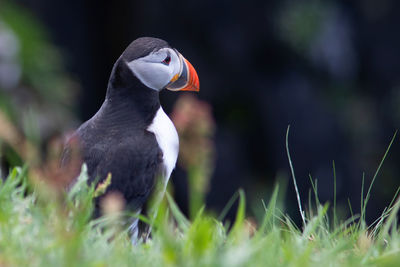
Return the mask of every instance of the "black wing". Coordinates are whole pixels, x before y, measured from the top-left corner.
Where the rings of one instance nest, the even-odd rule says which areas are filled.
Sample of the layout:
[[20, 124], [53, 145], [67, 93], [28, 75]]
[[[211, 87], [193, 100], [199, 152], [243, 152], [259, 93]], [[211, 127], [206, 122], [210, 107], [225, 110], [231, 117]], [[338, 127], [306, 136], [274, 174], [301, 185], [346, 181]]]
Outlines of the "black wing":
[[[96, 145], [89, 150], [89, 154], [92, 155], [92, 160], [87, 160], [87, 163], [91, 181], [97, 178], [101, 180], [105, 179], [110, 172], [112, 176], [111, 184], [106, 191], [117, 191], [122, 193], [129, 207], [134, 210], [142, 207], [148, 198], [155, 185], [155, 179], [158, 173], [162, 155], [155, 138], [153, 134], [144, 132], [142, 136], [137, 136], [134, 138], [126, 138], [122, 140], [118, 140], [118, 144], [115, 144], [104, 151], [99, 151]], [[98, 155], [93, 157], [94, 154]]]
[[[78, 146], [81, 158], [81, 162], [85, 162], [88, 168], [89, 183], [96, 181], [102, 182], [110, 172], [112, 177], [110, 186], [107, 188], [107, 192], [116, 191], [123, 195], [129, 208], [135, 210], [141, 208], [148, 198], [154, 187], [156, 178], [162, 161], [162, 152], [159, 147], [154, 134], [144, 130], [135, 130], [129, 131], [129, 136], [104, 132], [94, 134], [92, 130], [84, 126], [77, 130], [65, 147], [61, 164], [65, 166], [71, 161], [71, 151], [78, 150], [73, 147]], [[99, 201], [96, 199], [96, 214], [99, 215]]]

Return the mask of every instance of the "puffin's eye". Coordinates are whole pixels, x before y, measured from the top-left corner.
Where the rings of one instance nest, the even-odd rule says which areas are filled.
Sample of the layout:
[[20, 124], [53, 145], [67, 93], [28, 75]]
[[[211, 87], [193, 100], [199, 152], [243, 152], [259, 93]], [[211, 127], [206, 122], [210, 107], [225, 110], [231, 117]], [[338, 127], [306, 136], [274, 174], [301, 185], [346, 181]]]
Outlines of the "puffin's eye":
[[169, 65], [170, 61], [171, 61], [171, 57], [169, 56], [168, 56], [163, 60], [162, 64], [163, 63], [167, 65]]

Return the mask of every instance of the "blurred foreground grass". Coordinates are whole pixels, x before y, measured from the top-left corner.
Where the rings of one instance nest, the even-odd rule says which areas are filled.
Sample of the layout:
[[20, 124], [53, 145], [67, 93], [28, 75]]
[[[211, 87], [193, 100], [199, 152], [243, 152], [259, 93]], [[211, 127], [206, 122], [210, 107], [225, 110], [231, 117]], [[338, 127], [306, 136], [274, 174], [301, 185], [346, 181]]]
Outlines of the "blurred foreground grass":
[[172, 266], [361, 266], [397, 266], [400, 261], [400, 235], [396, 216], [400, 203], [394, 201], [375, 224], [368, 228], [361, 217], [355, 216], [337, 224], [328, 214], [328, 205], [321, 205], [317, 202], [315, 211], [306, 213], [306, 223], [302, 229], [297, 228], [293, 222], [276, 207], [279, 191], [277, 186], [264, 210], [263, 219], [257, 223], [250, 223], [245, 217], [245, 198], [243, 191], [239, 193], [239, 206], [236, 219], [228, 232], [229, 223], [225, 224], [200, 209], [194, 220], [190, 221], [180, 212], [171, 197], [167, 196], [161, 206], [153, 227], [152, 237], [147, 243], [132, 246], [126, 228], [122, 227], [121, 220], [122, 214], [113, 214], [91, 221], [92, 201], [95, 194], [95, 188], [86, 184], [87, 176], [84, 168], [74, 188], [64, 195], [52, 193], [51, 188], [42, 183], [33, 184], [27, 177], [27, 171], [23, 168], [14, 168], [5, 180], [0, 180], [0, 266]]

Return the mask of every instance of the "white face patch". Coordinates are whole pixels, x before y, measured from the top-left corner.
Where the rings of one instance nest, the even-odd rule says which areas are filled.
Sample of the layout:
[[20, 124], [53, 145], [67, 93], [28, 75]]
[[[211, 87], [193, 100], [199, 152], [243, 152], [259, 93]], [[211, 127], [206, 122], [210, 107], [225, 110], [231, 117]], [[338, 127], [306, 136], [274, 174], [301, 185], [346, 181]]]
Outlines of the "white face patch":
[[[143, 84], [152, 89], [159, 91], [169, 84], [171, 80], [175, 75], [180, 74], [182, 68], [180, 59], [176, 51], [170, 48], [163, 48], [159, 50], [154, 52], [153, 52], [146, 56], [132, 61], [128, 63], [129, 68], [131, 69], [134, 74]], [[168, 59], [170, 59], [168, 64]]]

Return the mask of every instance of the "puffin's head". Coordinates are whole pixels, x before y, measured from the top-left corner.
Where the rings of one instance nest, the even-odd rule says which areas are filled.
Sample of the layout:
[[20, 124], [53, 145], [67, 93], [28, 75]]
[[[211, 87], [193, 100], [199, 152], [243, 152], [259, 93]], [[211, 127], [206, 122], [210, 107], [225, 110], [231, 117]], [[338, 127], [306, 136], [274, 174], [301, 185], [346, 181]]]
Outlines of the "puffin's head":
[[199, 81], [197, 73], [191, 64], [175, 49], [170, 47], [166, 41], [157, 38], [145, 37], [137, 39], [130, 44], [123, 53], [121, 57], [132, 72], [144, 85], [154, 90], [159, 91], [165, 88], [172, 91], [199, 91]]

